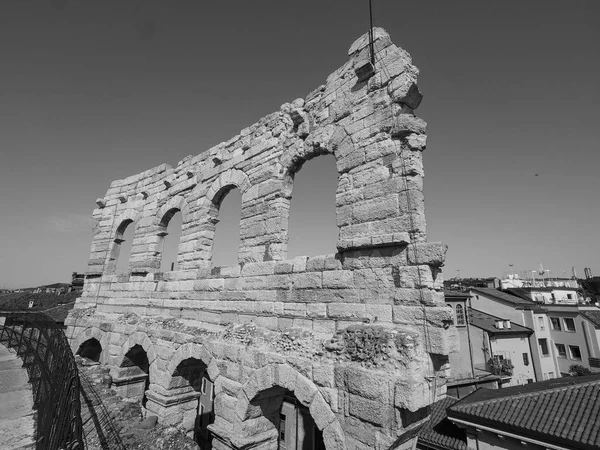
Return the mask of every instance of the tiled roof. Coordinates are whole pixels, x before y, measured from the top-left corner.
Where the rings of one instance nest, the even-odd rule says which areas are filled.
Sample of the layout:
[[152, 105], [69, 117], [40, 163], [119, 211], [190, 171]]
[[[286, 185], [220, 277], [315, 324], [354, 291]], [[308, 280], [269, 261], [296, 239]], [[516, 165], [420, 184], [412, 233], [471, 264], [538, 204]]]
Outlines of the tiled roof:
[[44, 310], [43, 313], [51, 317], [55, 322], [59, 323], [63, 323], [67, 317], [68, 313], [74, 308], [75, 302], [56, 306], [48, 310]]
[[522, 305], [534, 306], [535, 302], [517, 296], [497, 289], [489, 288], [473, 288], [471, 290], [477, 293], [481, 293], [486, 295], [495, 297], [499, 299], [517, 306]]
[[447, 298], [466, 298], [470, 297], [469, 293], [465, 291], [459, 290], [448, 289], [444, 289], [444, 296]]
[[461, 400], [448, 409], [448, 417], [459, 419], [546, 442], [578, 449], [587, 450], [600, 448], [600, 375], [582, 377], [568, 377], [496, 390], [480, 389]]
[[600, 310], [580, 310], [580, 313], [584, 316], [594, 324], [596, 328], [600, 328]]
[[466, 439], [466, 432], [448, 420], [446, 413], [447, 408], [451, 406], [459, 400], [455, 398], [448, 396], [446, 398], [437, 402], [432, 405], [429, 421], [422, 427], [419, 433], [419, 442], [429, 446], [433, 445], [439, 448], [451, 450], [467, 450]]
[[535, 332], [531, 329], [520, 325], [513, 322], [511, 322], [511, 328], [501, 328], [503, 329], [496, 328], [496, 321], [504, 319], [469, 307], [469, 322], [474, 326], [495, 335], [505, 335], [526, 334], [530, 335]]

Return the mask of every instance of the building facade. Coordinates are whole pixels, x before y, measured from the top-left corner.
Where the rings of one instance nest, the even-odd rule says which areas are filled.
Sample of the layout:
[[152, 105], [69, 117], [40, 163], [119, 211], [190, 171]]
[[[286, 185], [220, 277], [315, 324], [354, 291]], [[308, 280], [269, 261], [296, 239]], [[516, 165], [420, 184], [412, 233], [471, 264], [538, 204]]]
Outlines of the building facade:
[[460, 348], [450, 354], [450, 367], [451, 377], [448, 383], [448, 393], [457, 398], [462, 398], [480, 387], [495, 388], [526, 384], [536, 381], [536, 377], [529, 342], [530, 337], [534, 334], [533, 330], [513, 322], [505, 317], [496, 316], [470, 307], [470, 296], [468, 292], [446, 290], [445, 294], [446, 302], [452, 309], [459, 338]]
[[600, 327], [600, 310], [595, 306], [572, 302], [536, 302], [520, 289], [510, 289], [506, 291], [479, 288], [470, 290], [470, 301], [480, 309], [495, 315], [509, 319], [534, 331], [528, 340], [536, 380], [540, 381], [568, 375], [570, 365], [581, 365], [593, 371], [600, 367], [598, 331]]

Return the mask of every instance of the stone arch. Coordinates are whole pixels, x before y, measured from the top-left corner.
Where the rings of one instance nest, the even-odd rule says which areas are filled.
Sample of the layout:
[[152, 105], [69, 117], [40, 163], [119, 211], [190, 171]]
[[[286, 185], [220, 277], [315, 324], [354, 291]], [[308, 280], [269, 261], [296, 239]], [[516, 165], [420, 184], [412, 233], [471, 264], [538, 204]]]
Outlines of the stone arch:
[[[167, 372], [172, 376], [179, 364], [186, 359], [193, 358], [202, 361], [207, 367], [207, 371], [213, 383], [219, 375], [219, 370], [215, 360], [211, 354], [204, 345], [196, 343], [187, 343], [180, 346], [175, 352], [171, 358], [168, 365]], [[162, 386], [166, 388], [169, 386]]]
[[243, 195], [250, 189], [251, 185], [249, 178], [243, 171], [236, 169], [229, 169], [219, 175], [219, 177], [213, 181], [206, 194], [206, 199], [215, 204], [220, 204], [224, 195], [228, 192], [227, 188], [237, 187]]
[[157, 222], [156, 224], [157, 226], [166, 228], [171, 217], [172, 219], [173, 211], [177, 211], [181, 212], [184, 224], [185, 223], [189, 222], [190, 218], [189, 210], [189, 206], [185, 197], [178, 195], [170, 198], [159, 210], [156, 217]]
[[129, 336], [126, 341], [122, 344], [120, 352], [114, 364], [117, 368], [121, 366], [128, 351], [136, 345], [138, 345], [142, 347], [146, 353], [149, 364], [149, 375], [152, 380], [157, 380], [159, 377], [156, 361], [156, 352], [152, 342], [145, 332], [138, 331]]
[[[287, 252], [290, 210], [295, 176], [301, 169], [304, 163], [319, 156], [326, 155], [332, 155], [335, 160], [337, 174], [336, 205], [340, 199], [340, 195], [347, 189], [346, 184], [342, 181], [346, 174], [351, 168], [364, 162], [357, 153], [351, 139], [342, 127], [335, 125], [328, 125], [319, 128], [310, 133], [305, 140], [285, 149], [279, 160], [282, 176], [282, 195], [280, 201], [285, 203], [280, 209], [284, 224], [285, 234], [283, 245], [286, 256]], [[338, 218], [338, 241], [340, 232], [340, 213], [336, 207], [336, 218]]]
[[235, 188], [239, 189], [242, 195], [242, 211], [252, 195], [252, 186], [248, 177], [243, 171], [236, 169], [231, 169], [222, 173], [212, 183], [209, 187], [204, 197], [199, 200], [200, 215], [203, 219], [198, 230], [203, 232], [204, 237], [198, 241], [197, 250], [197, 259], [204, 262], [204, 265], [209, 268], [212, 260], [212, 251], [216, 226], [219, 221], [218, 216], [221, 203], [228, 192]]
[[[346, 450], [345, 438], [340, 424], [335, 414], [314, 383], [287, 364], [270, 364], [254, 371], [238, 392], [236, 407], [236, 413], [242, 422], [252, 421], [259, 418], [261, 410], [256, 407], [256, 400], [264, 393], [280, 387], [282, 399], [284, 390], [291, 391], [299, 402], [309, 409], [310, 414], [316, 425], [323, 434], [324, 445], [327, 450]], [[241, 426], [242, 430], [250, 430], [253, 428]]]
[[349, 169], [343, 163], [345, 159], [354, 147], [349, 136], [342, 127], [334, 125], [327, 125], [310, 133], [304, 141], [285, 149], [280, 158], [279, 163], [283, 169], [283, 174], [285, 189], [284, 196], [291, 197], [291, 190], [293, 186], [293, 175], [300, 170], [303, 164], [307, 161], [321, 155], [330, 154], [334, 156], [336, 160], [336, 165], [338, 172], [338, 177]]
[[[181, 428], [203, 448], [210, 448], [210, 434], [207, 427], [214, 422], [214, 406], [215, 382], [219, 375], [219, 371], [216, 361], [204, 345], [196, 343], [187, 343], [180, 346], [169, 359], [164, 379], [159, 381], [160, 387], [159, 391], [164, 392], [167, 396], [162, 396], [154, 394], [155, 402], [162, 406], [170, 422], [177, 422]], [[167, 399], [173, 396], [177, 397], [177, 408], [173, 408]]]
[[[168, 227], [171, 220], [176, 213], [180, 212], [182, 216], [182, 227], [184, 228], [191, 222], [190, 208], [186, 198], [180, 195], [176, 195], [168, 200], [158, 211], [154, 219], [153, 227], [158, 238], [153, 245], [153, 252], [154, 266], [160, 269], [164, 248], [165, 239], [168, 234]], [[178, 244], [177, 262], [179, 268], [183, 258], [183, 251], [185, 248], [185, 244], [189, 242], [182, 230], [181, 238]]]
[[107, 359], [108, 352], [109, 346], [109, 335], [96, 327], [89, 327], [84, 330], [76, 337], [71, 340], [71, 347], [74, 354], [77, 353], [82, 344], [91, 339], [95, 339], [99, 342], [102, 347], [102, 351], [101, 353], [99, 362], [102, 364], [106, 363]]
[[105, 266], [106, 266], [106, 273], [110, 274], [116, 271], [121, 245], [123, 241], [123, 236], [128, 226], [135, 226], [142, 214], [138, 211], [133, 209], [127, 209], [119, 215], [114, 221], [110, 236], [109, 249]]

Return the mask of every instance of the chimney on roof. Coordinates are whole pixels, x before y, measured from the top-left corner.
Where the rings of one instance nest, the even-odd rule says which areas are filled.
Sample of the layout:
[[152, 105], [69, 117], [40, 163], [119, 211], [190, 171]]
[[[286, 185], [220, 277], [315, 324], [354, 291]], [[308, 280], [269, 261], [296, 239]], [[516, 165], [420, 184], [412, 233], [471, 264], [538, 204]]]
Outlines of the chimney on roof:
[[511, 329], [511, 321], [509, 320], [505, 320], [504, 323], [504, 327], [507, 329]]
[[498, 321], [497, 319], [495, 325], [497, 329], [504, 329], [504, 321], [499, 319]]

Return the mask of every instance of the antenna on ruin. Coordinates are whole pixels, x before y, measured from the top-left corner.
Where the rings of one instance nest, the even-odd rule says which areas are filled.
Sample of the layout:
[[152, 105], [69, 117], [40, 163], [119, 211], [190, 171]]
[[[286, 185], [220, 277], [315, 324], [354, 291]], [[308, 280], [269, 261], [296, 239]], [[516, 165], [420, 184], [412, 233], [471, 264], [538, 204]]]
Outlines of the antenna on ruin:
[[369, 40], [370, 60], [372, 65], [374, 68], [375, 62], [374, 49], [374, 45], [373, 40], [374, 42], [373, 25], [372, 3], [372, 0], [369, 0], [369, 15], [370, 21], [369, 36]]

